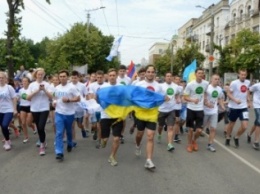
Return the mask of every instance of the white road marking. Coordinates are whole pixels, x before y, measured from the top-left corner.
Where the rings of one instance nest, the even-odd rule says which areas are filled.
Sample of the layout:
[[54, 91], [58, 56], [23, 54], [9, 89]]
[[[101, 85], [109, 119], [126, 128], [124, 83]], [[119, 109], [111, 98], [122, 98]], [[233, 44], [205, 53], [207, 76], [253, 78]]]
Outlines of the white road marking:
[[219, 141], [215, 139], [214, 141], [221, 147], [232, 155], [238, 159], [243, 163], [252, 169], [256, 172], [260, 174], [260, 169], [255, 166], [245, 159], [237, 154], [221, 143]]

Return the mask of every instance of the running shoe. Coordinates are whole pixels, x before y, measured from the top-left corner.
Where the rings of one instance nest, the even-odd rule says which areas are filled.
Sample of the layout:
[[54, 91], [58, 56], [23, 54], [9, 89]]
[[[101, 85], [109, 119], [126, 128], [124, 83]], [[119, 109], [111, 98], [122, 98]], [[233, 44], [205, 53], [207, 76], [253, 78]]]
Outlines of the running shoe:
[[124, 136], [122, 134], [120, 138], [120, 143], [123, 144], [124, 144]]
[[192, 144], [191, 144], [187, 146], [187, 151], [191, 153], [193, 152], [193, 148]]
[[178, 134], [176, 134], [173, 141], [177, 143], [181, 142], [181, 139], [180, 139]]
[[255, 150], [259, 150], [259, 142], [256, 142], [252, 144], [252, 145]]
[[168, 143], [167, 150], [168, 151], [173, 151], [175, 149], [173, 145], [170, 143], [169, 145]]
[[9, 140], [10, 141], [5, 141], [4, 146], [3, 144], [3, 148], [7, 151], [9, 151], [11, 148], [11, 141]]
[[247, 143], [251, 143], [251, 135], [250, 137], [249, 133], [247, 133]]
[[28, 142], [29, 142], [29, 138], [25, 138], [23, 141], [24, 144]]
[[118, 164], [118, 163], [115, 158], [111, 155], [110, 156], [108, 160], [108, 161], [111, 165], [112, 166], [117, 166]]
[[207, 148], [208, 150], [212, 152], [216, 152], [216, 150], [212, 144], [209, 144]]
[[151, 159], [147, 159], [145, 165], [143, 166], [147, 169], [155, 169], [156, 168], [154, 164]]
[[42, 144], [39, 149], [39, 154], [40, 156], [44, 156], [45, 154], [45, 148]]
[[69, 146], [68, 144], [67, 148], [67, 152], [71, 152], [72, 150], [72, 146]]
[[161, 135], [158, 135], [157, 138], [157, 143], [160, 144], [161, 142]]
[[62, 154], [57, 154], [56, 156], [56, 160], [59, 161], [63, 161], [64, 157], [64, 155]]
[[239, 146], [239, 139], [234, 137], [233, 140], [234, 138], [234, 143], [236, 148], [240, 147]]
[[141, 154], [141, 147], [140, 146], [136, 146], [135, 154], [136, 156], [140, 156]]
[[192, 144], [193, 148], [193, 151], [198, 151], [198, 145], [195, 140], [194, 142], [193, 140]]

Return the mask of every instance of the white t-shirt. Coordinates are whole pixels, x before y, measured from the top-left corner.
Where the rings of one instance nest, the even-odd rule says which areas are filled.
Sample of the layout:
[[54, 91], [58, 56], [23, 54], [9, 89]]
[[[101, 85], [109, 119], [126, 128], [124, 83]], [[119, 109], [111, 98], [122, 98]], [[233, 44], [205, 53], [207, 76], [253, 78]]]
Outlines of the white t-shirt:
[[178, 86], [179, 95], [178, 100], [179, 98], [180, 103], [175, 103], [174, 106], [174, 110], [181, 110], [182, 106], [181, 100], [183, 92], [183, 87], [182, 86]]
[[130, 85], [131, 84], [131, 80], [128, 76], [124, 76], [124, 78], [122, 78], [118, 76], [117, 79], [117, 83], [123, 85]]
[[165, 83], [160, 84], [161, 88], [162, 91], [161, 91], [163, 95], [167, 95], [170, 99], [170, 100], [166, 102], [166, 101], [161, 105], [159, 107], [159, 111], [162, 112], [169, 112], [174, 110], [174, 107], [176, 103], [175, 96], [176, 98], [176, 95], [180, 94], [179, 86], [177, 84], [173, 83], [169, 84], [165, 82]]
[[246, 81], [242, 82], [238, 79], [233, 81], [232, 81], [230, 85], [229, 90], [230, 90], [232, 94], [235, 99], [238, 99], [242, 102], [239, 104], [236, 103], [230, 99], [228, 105], [229, 108], [237, 109], [241, 109], [249, 107], [247, 105], [247, 93], [250, 85], [250, 81], [248, 80], [244, 80]]
[[[85, 85], [86, 84], [84, 84], [80, 82], [76, 82], [78, 83], [74, 84], [71, 82], [70, 84], [74, 85], [80, 94], [80, 98], [83, 99], [84, 99], [84, 98], [88, 93], [87, 89]], [[84, 111], [79, 105], [78, 103], [75, 103], [75, 110], [76, 112], [80, 112]]]
[[14, 88], [12, 86], [5, 84], [7, 85], [1, 86], [0, 87], [0, 113], [13, 113], [14, 111], [13, 103], [13, 99], [17, 97], [17, 93], [16, 95]]
[[23, 88], [22, 87], [19, 91], [20, 105], [21, 106], [26, 106], [27, 107], [31, 105], [31, 102], [28, 100], [26, 100], [27, 96], [29, 92], [28, 87], [27, 89]]
[[222, 98], [223, 98], [223, 94], [222, 89], [218, 86], [214, 87], [210, 84], [207, 89], [206, 92], [207, 99], [208, 103], [209, 103], [215, 107], [211, 108], [207, 107], [209, 106], [204, 106], [204, 114], [206, 115], [210, 115], [217, 114], [218, 112], [218, 100]]
[[100, 84], [97, 83], [99, 82], [94, 82], [90, 84], [89, 87], [89, 93], [94, 94], [96, 94], [98, 90], [102, 87], [103, 87], [108, 84], [107, 82], [103, 82], [100, 86]]
[[[110, 119], [110, 118], [105, 112], [103, 108], [102, 107], [100, 113], [101, 111], [101, 119]], [[99, 88], [102, 89], [100, 88], [112, 87], [118, 85], [122, 85], [117, 83], [116, 85], [112, 85], [109, 83], [105, 83]]]
[[254, 108], [260, 108], [260, 83], [257, 83], [253, 85], [248, 89], [252, 92], [253, 92], [253, 104]]
[[198, 111], [203, 110], [204, 106], [203, 104], [204, 102], [204, 94], [208, 86], [208, 82], [204, 80], [203, 80], [199, 83], [195, 80], [194, 80], [187, 84], [187, 85], [184, 91], [184, 95], [188, 95], [191, 99], [199, 99], [199, 103], [197, 104], [196, 104], [193, 102], [187, 102], [187, 108], [192, 109], [190, 110]]
[[162, 94], [162, 90], [160, 85], [159, 83], [155, 81], [151, 82], [152, 83], [145, 81], [147, 80], [141, 80], [143, 81], [138, 81], [140, 82], [136, 83], [136, 86], [144, 87], [145, 88], [152, 91], [157, 92]]
[[[50, 100], [46, 93], [44, 91], [40, 91], [32, 97], [31, 102], [30, 110], [33, 112], [36, 112], [49, 111], [50, 107]], [[41, 84], [43, 84], [45, 88], [48, 92], [52, 92], [52, 89], [49, 83], [45, 81], [39, 83], [35, 81], [31, 83], [28, 88], [28, 94], [31, 94], [38, 90]]]
[[77, 96], [80, 96], [80, 92], [77, 90], [76, 86], [70, 83], [67, 83], [67, 84], [63, 86], [62, 84], [58, 85], [55, 89], [54, 96], [56, 100], [56, 105], [55, 112], [59, 113], [60, 114], [67, 115], [71, 115], [75, 114], [75, 104], [77, 104], [72, 102], [66, 103], [65, 104], [62, 100], [63, 97], [69, 98], [70, 99]]

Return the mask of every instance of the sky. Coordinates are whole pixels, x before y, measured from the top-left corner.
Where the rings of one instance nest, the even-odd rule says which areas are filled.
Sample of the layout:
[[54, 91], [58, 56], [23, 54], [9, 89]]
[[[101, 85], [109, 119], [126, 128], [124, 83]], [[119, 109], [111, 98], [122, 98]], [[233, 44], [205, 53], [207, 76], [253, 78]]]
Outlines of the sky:
[[[87, 22], [87, 13], [89, 10], [90, 18], [90, 22], [100, 29], [104, 35], [113, 35], [116, 39], [120, 36], [123, 36], [119, 50], [121, 57], [121, 63], [128, 66], [132, 59], [134, 63], [140, 63], [142, 58], [149, 59], [149, 48], [156, 42], [168, 42], [174, 34], [177, 34], [179, 28], [186, 23], [189, 19], [198, 17], [202, 14], [203, 9], [194, 7], [200, 5], [206, 8], [214, 3], [217, 3], [221, 0], [52, 0], [50, 5], [43, 0], [24, 0], [25, 8], [20, 15], [23, 17], [22, 22], [22, 36], [33, 40], [37, 42], [41, 41], [44, 37], [54, 38], [59, 34], [64, 34], [75, 22]], [[7, 0], [0, 0], [0, 38], [4, 38], [4, 31], [7, 29], [5, 13], [8, 11]], [[103, 6], [106, 7], [103, 9], [97, 9]]]

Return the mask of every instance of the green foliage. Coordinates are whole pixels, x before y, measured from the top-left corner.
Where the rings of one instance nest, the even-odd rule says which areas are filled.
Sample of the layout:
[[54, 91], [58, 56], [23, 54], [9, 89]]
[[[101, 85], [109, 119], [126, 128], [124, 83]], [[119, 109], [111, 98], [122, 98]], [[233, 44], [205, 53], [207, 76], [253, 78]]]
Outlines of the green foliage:
[[240, 31], [234, 39], [232, 39], [230, 43], [223, 48], [219, 47], [215, 47], [219, 50], [220, 54], [219, 67], [219, 71], [222, 75], [226, 72], [235, 72], [239, 70], [240, 69], [246, 69], [250, 73], [254, 73], [259, 70], [260, 56], [260, 37], [259, 33], [252, 32], [248, 29], [243, 29], [245, 30]]

